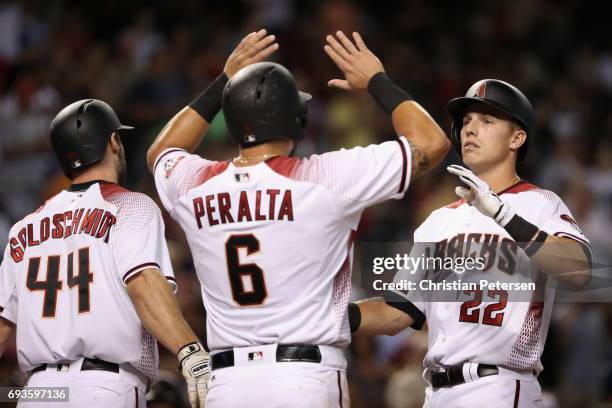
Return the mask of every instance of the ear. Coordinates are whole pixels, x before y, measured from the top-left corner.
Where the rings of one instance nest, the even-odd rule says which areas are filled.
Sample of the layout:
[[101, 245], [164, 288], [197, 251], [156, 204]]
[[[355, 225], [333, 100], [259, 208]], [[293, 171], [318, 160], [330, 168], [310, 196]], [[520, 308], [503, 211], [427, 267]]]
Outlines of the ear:
[[121, 150], [121, 142], [118, 134], [114, 132], [111, 135], [109, 142], [109, 145], [113, 153], [116, 154]]
[[526, 141], [527, 137], [526, 132], [522, 129], [518, 129], [514, 130], [510, 138], [510, 141], [509, 146], [511, 150], [518, 151], [518, 150]]

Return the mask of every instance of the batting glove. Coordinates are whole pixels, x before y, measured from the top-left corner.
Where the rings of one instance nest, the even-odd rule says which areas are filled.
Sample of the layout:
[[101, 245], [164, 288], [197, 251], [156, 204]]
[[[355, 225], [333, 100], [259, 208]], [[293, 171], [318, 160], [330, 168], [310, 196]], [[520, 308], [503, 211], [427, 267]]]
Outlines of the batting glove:
[[515, 214], [508, 204], [504, 202], [489, 188], [488, 184], [479, 178], [471, 171], [464, 167], [456, 165], [451, 165], [446, 168], [452, 174], [457, 175], [466, 187], [458, 186], [455, 189], [455, 193], [469, 204], [473, 206], [480, 212], [485, 215], [494, 219], [500, 226], [505, 227]]
[[207, 393], [207, 384], [210, 373], [209, 356], [200, 342], [193, 342], [182, 347], [177, 354], [179, 361], [179, 368], [186, 381], [187, 385], [189, 400], [192, 408], [203, 408], [205, 405], [205, 401]]

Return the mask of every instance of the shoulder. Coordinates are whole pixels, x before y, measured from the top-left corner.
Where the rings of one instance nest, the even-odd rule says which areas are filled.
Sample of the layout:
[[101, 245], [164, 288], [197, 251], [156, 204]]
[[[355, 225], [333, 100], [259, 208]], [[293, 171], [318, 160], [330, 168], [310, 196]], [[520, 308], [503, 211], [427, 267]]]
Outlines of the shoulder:
[[100, 183], [100, 192], [104, 200], [116, 206], [119, 214], [123, 216], [128, 215], [139, 218], [147, 218], [153, 215], [160, 214], [159, 208], [152, 198], [142, 193], [132, 191], [113, 183]]

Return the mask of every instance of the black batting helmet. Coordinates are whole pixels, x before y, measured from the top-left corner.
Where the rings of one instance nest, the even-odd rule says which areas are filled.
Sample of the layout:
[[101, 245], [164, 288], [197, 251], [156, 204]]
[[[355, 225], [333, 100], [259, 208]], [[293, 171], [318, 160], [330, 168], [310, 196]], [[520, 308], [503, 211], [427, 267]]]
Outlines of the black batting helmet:
[[223, 111], [228, 129], [234, 141], [243, 146], [252, 146], [268, 140], [284, 137], [299, 141], [304, 138], [304, 130], [307, 124], [307, 116], [306, 101], [311, 99], [311, 95], [298, 90], [292, 75], [284, 66], [271, 62], [261, 62], [247, 66], [234, 75], [227, 83], [223, 91], [222, 102]]
[[50, 128], [50, 137], [53, 150], [66, 176], [71, 178], [74, 171], [82, 169], [101, 160], [105, 156], [107, 145], [112, 133], [133, 129], [133, 127], [122, 125], [113, 109], [105, 102], [94, 99], [86, 99], [72, 103], [61, 110], [52, 121]]
[[515, 122], [520, 125], [527, 135], [527, 139], [520, 148], [518, 154], [518, 162], [522, 161], [525, 157], [527, 153], [529, 139], [532, 135], [534, 124], [534, 110], [531, 103], [523, 93], [512, 85], [503, 81], [495, 79], [485, 79], [475, 83], [470, 87], [465, 96], [453, 99], [448, 103], [447, 108], [453, 120], [450, 139], [460, 156], [461, 156], [461, 141], [460, 134], [463, 124], [463, 117], [468, 106], [475, 104], [485, 104], [507, 115]]

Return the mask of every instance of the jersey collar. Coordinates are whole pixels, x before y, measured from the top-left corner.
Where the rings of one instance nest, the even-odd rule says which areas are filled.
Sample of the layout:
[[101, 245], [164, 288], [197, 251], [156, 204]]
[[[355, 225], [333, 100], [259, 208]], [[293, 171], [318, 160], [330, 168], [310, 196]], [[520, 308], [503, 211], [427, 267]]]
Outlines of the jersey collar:
[[87, 182], [74, 184], [74, 183], [69, 186], [66, 190], [67, 191], [71, 192], [84, 191], [86, 190], [93, 185], [97, 183], [103, 184], [115, 184], [104, 180], [93, 180]]

